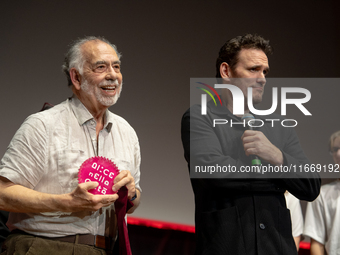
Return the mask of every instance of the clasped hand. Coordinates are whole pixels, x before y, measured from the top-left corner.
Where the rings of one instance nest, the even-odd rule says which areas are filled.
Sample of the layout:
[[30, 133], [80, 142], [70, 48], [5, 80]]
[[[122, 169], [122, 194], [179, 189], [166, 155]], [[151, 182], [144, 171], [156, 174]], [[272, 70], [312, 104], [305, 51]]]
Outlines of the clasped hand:
[[250, 130], [246, 130], [243, 134], [241, 138], [242, 140], [245, 153], [248, 156], [252, 155], [256, 155], [262, 159], [274, 165], [282, 165], [283, 163], [283, 156], [281, 151], [269, 141], [267, 137], [260, 131]]
[[[118, 198], [118, 194], [108, 195], [93, 195], [87, 191], [95, 188], [100, 184], [97, 182], [85, 182], [87, 183], [82, 183], [78, 185], [76, 189], [69, 194], [71, 197], [71, 201], [69, 204], [69, 211], [75, 212], [84, 210], [89, 211], [96, 211], [103, 207], [108, 206], [115, 202]], [[134, 179], [131, 174], [129, 170], [123, 170], [114, 178], [114, 184], [112, 188], [114, 192], [118, 191], [121, 187], [126, 186], [128, 190], [128, 198], [131, 199], [135, 195], [136, 191]]]

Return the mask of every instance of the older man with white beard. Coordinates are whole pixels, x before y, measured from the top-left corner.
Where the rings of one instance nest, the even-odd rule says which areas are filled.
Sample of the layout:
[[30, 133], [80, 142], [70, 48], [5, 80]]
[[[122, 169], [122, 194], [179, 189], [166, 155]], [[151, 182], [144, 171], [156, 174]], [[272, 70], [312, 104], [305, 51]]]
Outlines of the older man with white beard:
[[108, 107], [116, 103], [122, 90], [122, 75], [120, 71], [120, 55], [115, 46], [102, 37], [88, 37], [78, 40], [71, 46], [65, 58], [63, 68], [74, 95], [64, 102], [48, 110], [29, 116], [15, 134], [0, 164], [0, 209], [11, 212], [7, 225], [12, 232], [6, 241], [4, 254], [26, 254], [28, 250], [34, 254], [100, 254], [111, 253], [112, 241], [102, 244], [97, 240], [116, 240], [116, 221], [113, 204], [118, 198], [118, 194], [104, 195], [94, 195], [88, 191], [101, 185], [97, 182], [78, 183], [78, 171], [83, 162], [90, 158], [97, 156], [104, 157], [114, 162], [120, 171], [114, 180], [113, 193], [126, 186], [128, 199], [134, 204], [127, 213], [132, 213], [139, 204], [141, 194], [140, 181], [140, 150], [137, 135], [131, 126], [122, 118], [109, 111]]

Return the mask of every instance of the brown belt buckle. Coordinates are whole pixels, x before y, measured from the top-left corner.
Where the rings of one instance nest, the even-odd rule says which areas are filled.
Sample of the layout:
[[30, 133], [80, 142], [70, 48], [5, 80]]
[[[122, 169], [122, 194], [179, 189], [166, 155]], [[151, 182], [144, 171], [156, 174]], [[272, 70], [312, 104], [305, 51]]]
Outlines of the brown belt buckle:
[[103, 236], [97, 235], [95, 237], [95, 241], [94, 245], [99, 248], [108, 249], [110, 247], [109, 244], [109, 239]]

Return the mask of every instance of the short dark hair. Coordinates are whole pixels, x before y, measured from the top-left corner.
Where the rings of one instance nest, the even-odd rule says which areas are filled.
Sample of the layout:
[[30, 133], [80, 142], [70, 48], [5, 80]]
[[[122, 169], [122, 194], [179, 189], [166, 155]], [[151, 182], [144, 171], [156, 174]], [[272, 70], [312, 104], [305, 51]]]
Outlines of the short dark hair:
[[267, 56], [272, 54], [273, 49], [269, 44], [269, 40], [266, 40], [262, 37], [256, 34], [247, 34], [242, 36], [238, 36], [227, 41], [221, 48], [219, 52], [219, 55], [216, 62], [216, 77], [221, 79], [220, 70], [220, 65], [224, 62], [228, 63], [228, 64], [233, 71], [238, 61], [238, 56], [239, 52], [243, 49], [259, 49], [263, 51]]

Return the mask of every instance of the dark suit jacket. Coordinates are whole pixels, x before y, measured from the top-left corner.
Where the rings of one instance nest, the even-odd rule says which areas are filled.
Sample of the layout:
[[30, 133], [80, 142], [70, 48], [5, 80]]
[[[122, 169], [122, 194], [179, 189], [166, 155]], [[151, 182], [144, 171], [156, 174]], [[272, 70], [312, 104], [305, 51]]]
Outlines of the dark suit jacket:
[[9, 234], [9, 231], [6, 225], [7, 219], [8, 219], [8, 215], [9, 213], [5, 211], [0, 211], [0, 250], [1, 252], [1, 247], [3, 242]]
[[[318, 196], [320, 188], [320, 179], [317, 173], [300, 173], [299, 171], [287, 173], [278, 173], [263, 175], [252, 173], [222, 173], [218, 174], [200, 173], [195, 172], [197, 166], [235, 166], [238, 171], [242, 167], [251, 165], [250, 158], [245, 155], [241, 139], [245, 128], [241, 125], [230, 126], [230, 121], [238, 122], [242, 121], [235, 116], [224, 106], [215, 106], [211, 100], [208, 104], [207, 115], [201, 115], [201, 107], [196, 105], [190, 108], [184, 115], [182, 121], [182, 140], [186, 158], [191, 174], [191, 180], [195, 198], [195, 217], [197, 245], [196, 254], [226, 255], [245, 254], [243, 255], [297, 254], [292, 235], [290, 213], [286, 206], [284, 195], [286, 189], [300, 199], [311, 201]], [[272, 122], [265, 121], [264, 119], [282, 119], [281, 116], [274, 115], [263, 117], [255, 116], [255, 118], [264, 120], [264, 124], [260, 129], [272, 143], [283, 152], [285, 166], [297, 166], [309, 163], [301, 148], [295, 132], [293, 128], [284, 127], [277, 121], [272, 128]], [[213, 126], [213, 119], [227, 119], [229, 124]], [[262, 164], [269, 164], [263, 160]]]

